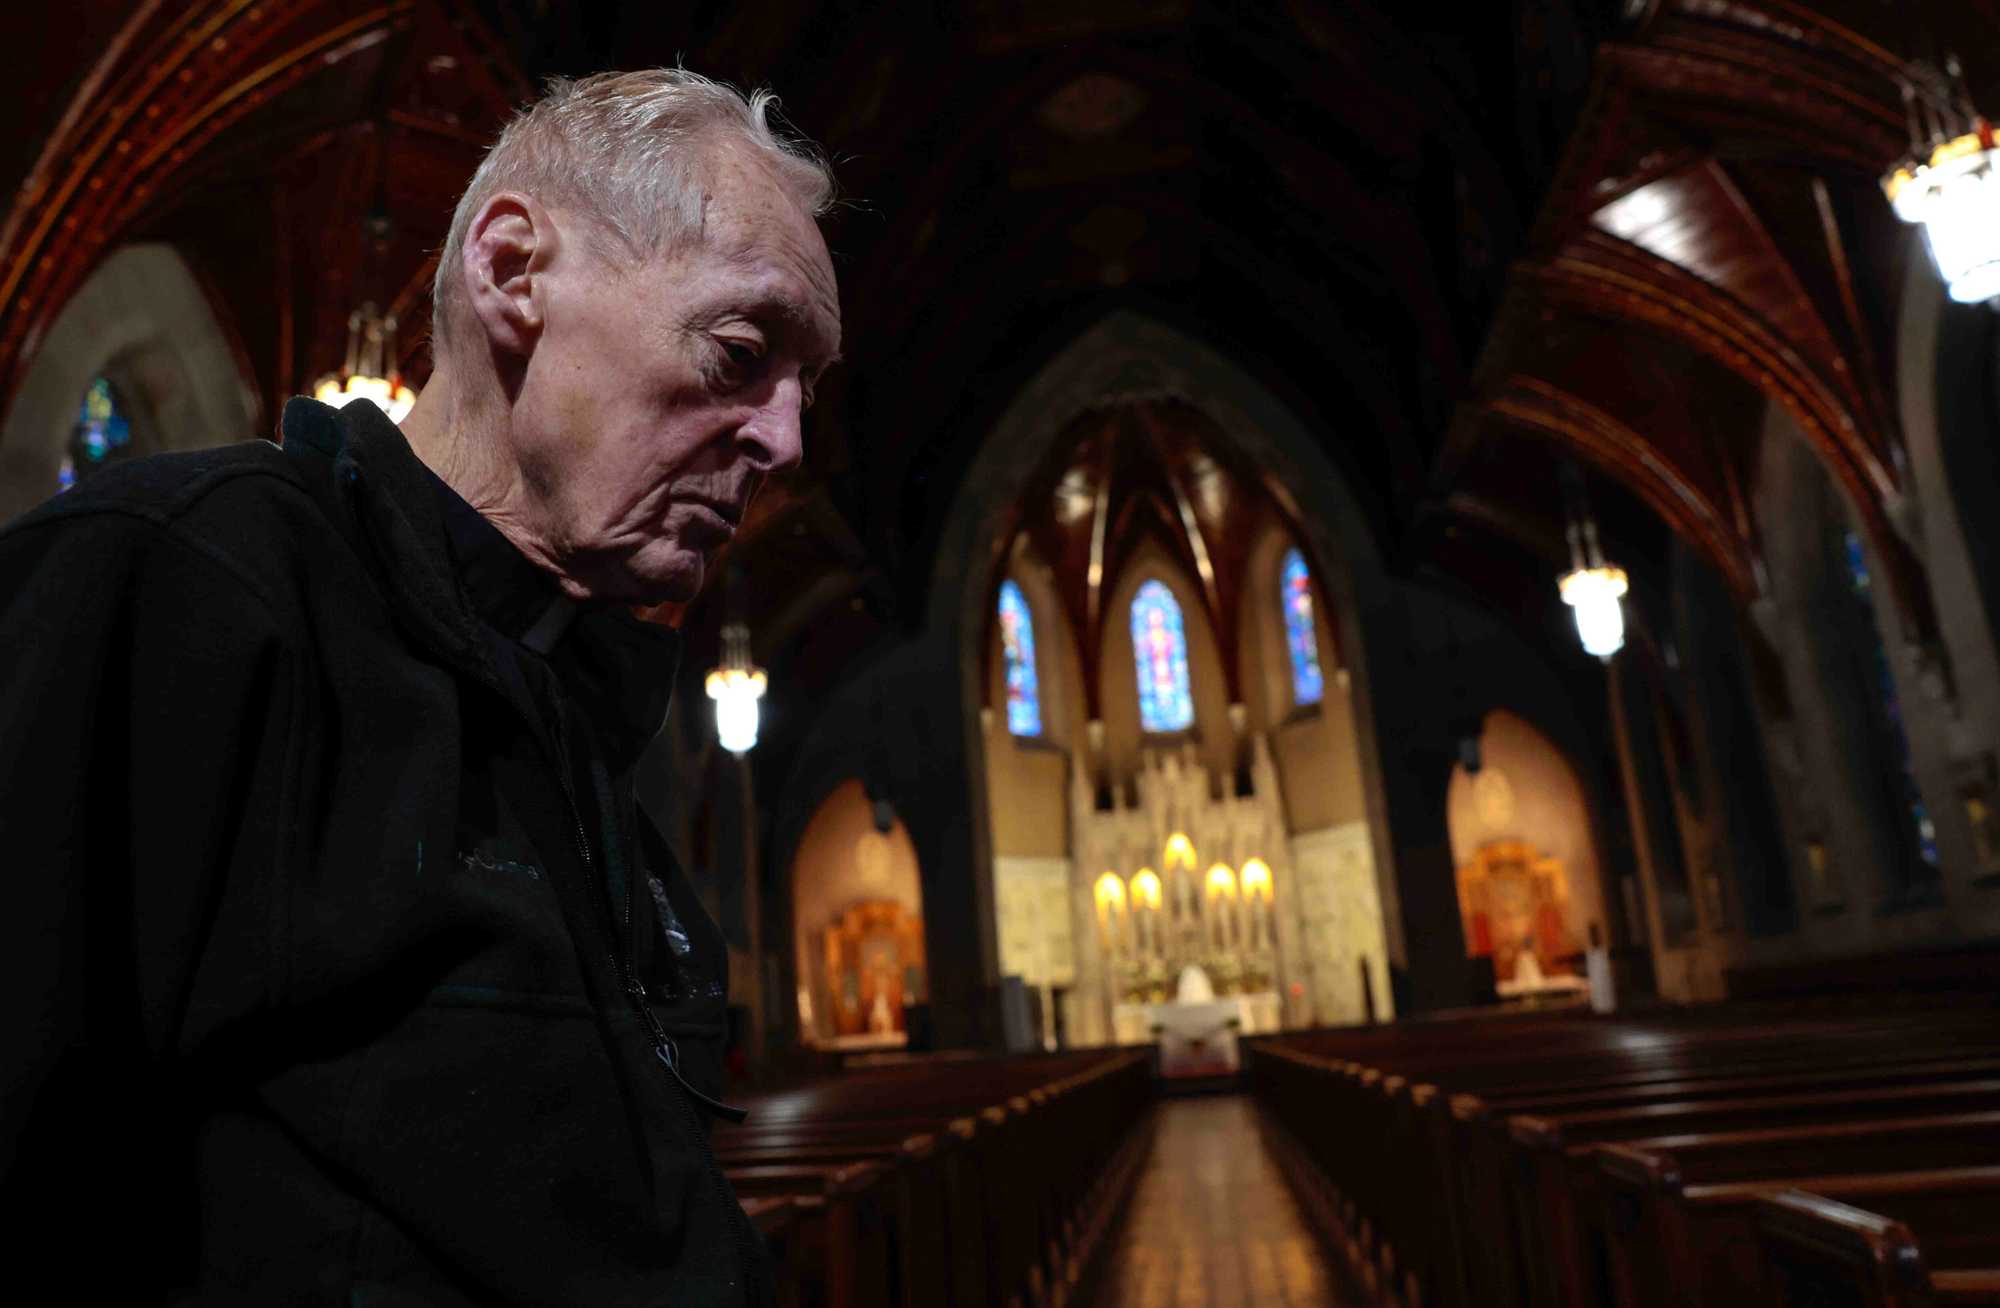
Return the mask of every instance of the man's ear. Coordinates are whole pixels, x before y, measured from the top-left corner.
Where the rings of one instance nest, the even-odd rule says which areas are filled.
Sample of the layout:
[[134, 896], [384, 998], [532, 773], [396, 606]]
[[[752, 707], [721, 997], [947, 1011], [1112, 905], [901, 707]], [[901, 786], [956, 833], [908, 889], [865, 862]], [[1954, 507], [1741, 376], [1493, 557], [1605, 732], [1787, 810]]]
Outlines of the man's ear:
[[462, 276], [473, 317], [480, 323], [492, 347], [523, 359], [532, 352], [543, 325], [545, 289], [541, 281], [557, 240], [550, 214], [530, 197], [516, 192], [500, 192], [484, 202], [469, 224], [463, 248]]

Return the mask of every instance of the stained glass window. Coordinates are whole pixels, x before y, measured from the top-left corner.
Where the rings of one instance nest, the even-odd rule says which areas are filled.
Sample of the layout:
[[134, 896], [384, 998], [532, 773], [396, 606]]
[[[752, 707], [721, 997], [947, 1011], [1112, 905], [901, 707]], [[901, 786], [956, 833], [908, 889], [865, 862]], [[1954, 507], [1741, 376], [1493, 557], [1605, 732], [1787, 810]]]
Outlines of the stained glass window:
[[108, 378], [98, 376], [86, 389], [58, 474], [58, 491], [65, 491], [98, 469], [131, 453], [131, 425]]
[[1936, 870], [1940, 864], [1935, 829], [1915, 778], [1903, 714], [1886, 651], [1873, 610], [1871, 575], [1859, 533], [1848, 529], [1843, 536], [1844, 555], [1853, 592], [1865, 607], [1868, 629], [1873, 636], [1871, 653], [1875, 684], [1899, 776], [1901, 796], [1915, 834], [1918, 853], [1929, 869]]
[[1324, 683], [1320, 664], [1309, 574], [1300, 551], [1293, 547], [1284, 555], [1281, 566], [1281, 601], [1283, 605], [1295, 705], [1305, 706], [1319, 703], [1323, 697]]
[[1154, 579], [1140, 586], [1132, 604], [1132, 625], [1142, 729], [1148, 732], [1174, 732], [1192, 727], [1193, 717], [1184, 627], [1180, 607], [1165, 584]]
[[1009, 579], [1002, 582], [999, 598], [999, 617], [1005, 664], [1008, 722], [1010, 733], [1019, 736], [1039, 736], [1042, 731], [1032, 615], [1016, 581]]

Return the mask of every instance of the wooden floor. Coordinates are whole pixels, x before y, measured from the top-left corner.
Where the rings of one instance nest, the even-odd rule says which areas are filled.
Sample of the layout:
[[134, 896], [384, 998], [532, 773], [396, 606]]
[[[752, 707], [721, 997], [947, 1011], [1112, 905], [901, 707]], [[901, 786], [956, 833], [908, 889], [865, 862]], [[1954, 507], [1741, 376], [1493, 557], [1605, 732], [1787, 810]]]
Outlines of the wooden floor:
[[1164, 1101], [1156, 1142], [1106, 1266], [1095, 1308], [1321, 1308], [1342, 1303], [1334, 1276], [1262, 1141], [1249, 1098], [1233, 1095]]

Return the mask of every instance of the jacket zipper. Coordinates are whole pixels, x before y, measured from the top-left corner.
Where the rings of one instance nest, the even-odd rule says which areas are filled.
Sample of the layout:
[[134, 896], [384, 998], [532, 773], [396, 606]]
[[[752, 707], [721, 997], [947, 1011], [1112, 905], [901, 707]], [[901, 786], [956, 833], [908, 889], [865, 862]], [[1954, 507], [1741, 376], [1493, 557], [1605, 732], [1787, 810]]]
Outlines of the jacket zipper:
[[[747, 1110], [722, 1103], [702, 1093], [686, 1080], [678, 1067], [678, 1049], [651, 1009], [643, 983], [632, 970], [628, 959], [621, 959], [614, 948], [605, 952], [613, 970], [645, 1024], [656, 1056], [683, 1094], [684, 1119], [723, 1211], [745, 1275], [760, 1261], [753, 1250], [747, 1219], [728, 1187], [697, 1113], [697, 1103], [736, 1123], [747, 1119]], [[589, 882], [598, 880], [570, 773], [567, 728], [557, 700], [554, 736], [559, 785], [571, 818], [572, 834]], [[633, 876], [627, 876], [623, 912], [629, 938], [632, 916]]]
[[[741, 1207], [729, 1189], [698, 1116], [697, 1102], [736, 1123], [746, 1119], [748, 1111], [718, 1102], [694, 1088], [678, 1070], [678, 1050], [650, 1008], [644, 987], [626, 960], [618, 956], [615, 946], [606, 950], [609, 963], [645, 1022], [656, 1056], [683, 1093], [684, 1118], [721, 1206], [745, 1277], [763, 1260], [754, 1252], [758, 1244]], [[559, 694], [551, 699], [555, 719], [552, 733], [559, 786], [571, 820], [572, 834], [588, 880], [598, 880], [570, 773], [566, 723]], [[632, 948], [632, 877], [627, 877], [623, 910], [628, 949]], [[439, 648], [433, 640], [423, 639], [449, 661], [458, 662], [452, 651]], [[503, 687], [482, 676], [480, 681], [499, 692], [503, 700], [511, 698]], [[349, 479], [358, 487], [362, 479], [360, 468], [350, 466]], [[383, 561], [368, 540], [370, 556], [380, 570]], [[527, 723], [533, 731], [535, 724], [531, 717]]]

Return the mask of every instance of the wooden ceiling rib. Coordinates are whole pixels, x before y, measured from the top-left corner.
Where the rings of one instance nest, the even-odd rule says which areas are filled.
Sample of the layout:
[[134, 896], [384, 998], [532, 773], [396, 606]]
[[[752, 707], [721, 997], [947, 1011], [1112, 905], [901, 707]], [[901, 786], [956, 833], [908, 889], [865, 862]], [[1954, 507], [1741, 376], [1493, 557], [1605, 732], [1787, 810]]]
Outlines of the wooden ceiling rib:
[[[1217, 640], [1225, 687], [1234, 702], [1243, 694], [1237, 633], [1245, 612], [1252, 551], [1268, 523], [1292, 524], [1258, 472], [1232, 453], [1227, 439], [1206, 416], [1182, 401], [1136, 401], [1084, 414], [1055, 444], [1055, 456], [1032, 480], [986, 588], [993, 593], [1019, 558], [1010, 542], [1018, 540], [1047, 568], [1083, 667], [1098, 666], [1108, 625], [1125, 619], [1106, 608], [1106, 596], [1128, 579], [1130, 567], [1150, 550], [1164, 554], [1184, 573]], [[1097, 677], [1085, 677], [1086, 711], [1098, 715]]]
[[[1469, 447], [1507, 439], [1508, 425], [1532, 427], [1623, 482], [1711, 559], [1743, 601], [1757, 596], [1763, 572], [1747, 505], [1755, 493], [1757, 423], [1718, 444], [1711, 408], [1652, 405], [1645, 394], [1577, 396], [1565, 384], [1579, 356], [1623, 353], [1634, 366], [1672, 342], [1732, 374], [1757, 397], [1784, 408], [1853, 503], [1886, 570], [1910, 640], [1933, 639], [1935, 622], [1918, 559], [1893, 523], [1904, 488], [1889, 321], [1908, 234], [1884, 217], [1876, 179], [1906, 146], [1894, 41], [1907, 39], [1862, 0], [1810, 6], [1788, 0], [1673, 0], [1623, 40], [1599, 48], [1591, 98], [1483, 357], [1471, 400], [1433, 484], [1440, 502], [1478, 505], [1494, 494], [1463, 478], [1478, 475]], [[1689, 372], [1686, 389], [1718, 398], [1727, 392]], [[1591, 367], [1615, 375], [1615, 361], [1597, 356]]]

